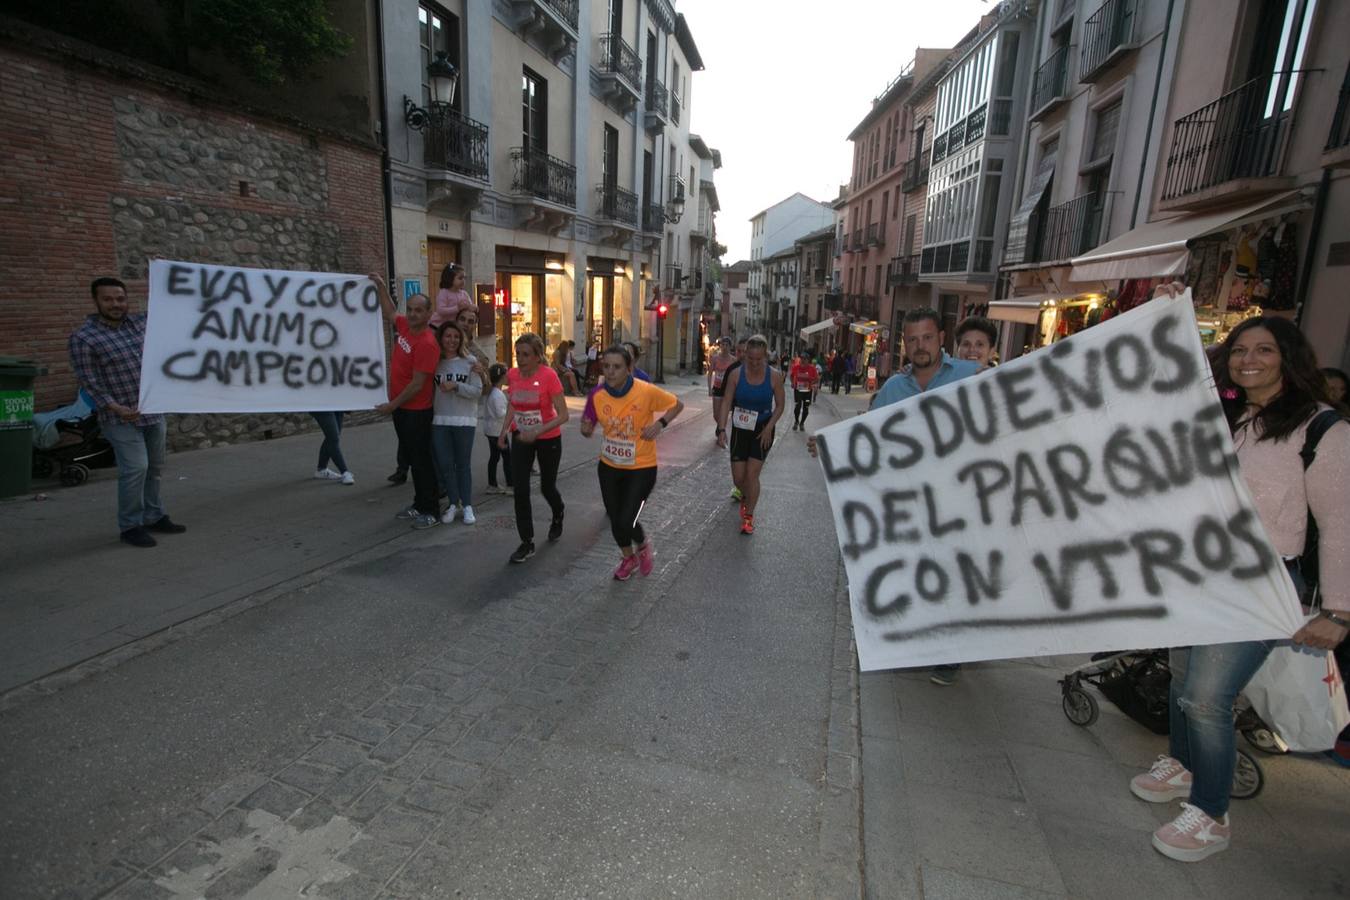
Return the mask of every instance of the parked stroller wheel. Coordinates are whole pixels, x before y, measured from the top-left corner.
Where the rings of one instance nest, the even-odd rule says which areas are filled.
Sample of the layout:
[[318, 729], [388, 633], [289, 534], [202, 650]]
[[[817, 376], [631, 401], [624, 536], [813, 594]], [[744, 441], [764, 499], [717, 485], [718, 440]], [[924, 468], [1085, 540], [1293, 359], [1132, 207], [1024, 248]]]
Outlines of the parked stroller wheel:
[[1063, 693], [1062, 704], [1063, 710], [1067, 718], [1073, 723], [1081, 727], [1086, 727], [1092, 724], [1097, 720], [1099, 713], [1099, 708], [1095, 698], [1085, 691], [1077, 687], [1067, 687]]
[[33, 459], [31, 471], [31, 477], [38, 479], [44, 479], [52, 477], [54, 473], [54, 465], [51, 459], [45, 456], [39, 456], [35, 455]]
[[1281, 755], [1289, 752], [1288, 746], [1268, 727], [1261, 725], [1261, 726], [1245, 729], [1241, 732], [1246, 741], [1259, 750], [1265, 753], [1275, 755]]
[[1262, 790], [1264, 783], [1264, 775], [1259, 763], [1244, 750], [1236, 750], [1237, 758], [1232, 787], [1230, 793], [1231, 797], [1237, 799], [1249, 799], [1258, 795]]
[[90, 473], [88, 467], [80, 463], [75, 463], [62, 470], [60, 478], [62, 484], [71, 487], [81, 485], [87, 481]]

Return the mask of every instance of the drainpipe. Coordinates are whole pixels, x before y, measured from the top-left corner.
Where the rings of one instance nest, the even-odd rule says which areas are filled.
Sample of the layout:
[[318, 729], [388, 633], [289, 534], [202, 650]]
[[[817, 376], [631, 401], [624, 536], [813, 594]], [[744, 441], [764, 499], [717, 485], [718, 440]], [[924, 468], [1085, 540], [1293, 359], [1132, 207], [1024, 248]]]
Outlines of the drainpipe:
[[1303, 263], [1297, 290], [1294, 323], [1301, 327], [1316, 254], [1323, 222], [1331, 180], [1331, 172], [1329, 168], [1323, 168], [1315, 200], [1306, 254]]
[[391, 293], [397, 299], [397, 288], [394, 282], [394, 238], [392, 222], [392, 177], [389, 147], [389, 132], [383, 18], [383, 0], [375, 0], [377, 49], [377, 79], [378, 89], [382, 187], [385, 218], [386, 271]]
[[1168, 47], [1175, 0], [1169, 0], [1158, 64], [1156, 73], [1147, 125], [1145, 144], [1142, 154], [1136, 190], [1136, 198], [1130, 221], [1130, 231], [1136, 227], [1143, 190], [1145, 175], [1153, 133], [1153, 124], [1156, 113]]

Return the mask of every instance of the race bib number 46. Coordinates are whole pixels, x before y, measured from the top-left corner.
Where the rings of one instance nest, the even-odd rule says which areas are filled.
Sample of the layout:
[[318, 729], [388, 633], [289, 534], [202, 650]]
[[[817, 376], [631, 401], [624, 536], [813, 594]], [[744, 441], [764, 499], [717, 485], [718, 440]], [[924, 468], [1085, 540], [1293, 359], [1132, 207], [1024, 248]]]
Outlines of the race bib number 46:
[[752, 431], [757, 427], [758, 419], [758, 412], [738, 407], [734, 407], [732, 417], [733, 426], [740, 429]]
[[606, 437], [602, 449], [602, 458], [614, 466], [632, 467], [635, 462], [636, 447], [634, 441], [614, 439]]

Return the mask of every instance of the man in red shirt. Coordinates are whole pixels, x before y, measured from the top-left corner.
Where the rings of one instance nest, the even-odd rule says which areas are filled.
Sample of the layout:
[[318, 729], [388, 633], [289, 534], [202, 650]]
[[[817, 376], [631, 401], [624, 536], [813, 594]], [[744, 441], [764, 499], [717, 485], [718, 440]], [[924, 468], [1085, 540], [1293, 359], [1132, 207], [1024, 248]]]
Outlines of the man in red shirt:
[[798, 359], [792, 363], [789, 376], [794, 395], [794, 423], [793, 430], [804, 430], [804, 424], [807, 418], [820, 373], [811, 359], [811, 351], [803, 348]]
[[434, 333], [427, 327], [433, 310], [430, 299], [424, 294], [415, 294], [407, 299], [407, 316], [399, 315], [382, 277], [371, 273], [370, 278], [377, 287], [384, 316], [394, 327], [397, 333], [392, 349], [389, 377], [390, 400], [375, 407], [378, 413], [391, 414], [401, 447], [406, 453], [412, 473], [415, 491], [413, 504], [397, 514], [397, 518], [411, 520], [414, 528], [423, 529], [439, 525], [438, 483], [434, 468], [431, 441], [433, 412], [434, 374], [440, 359], [440, 351]]

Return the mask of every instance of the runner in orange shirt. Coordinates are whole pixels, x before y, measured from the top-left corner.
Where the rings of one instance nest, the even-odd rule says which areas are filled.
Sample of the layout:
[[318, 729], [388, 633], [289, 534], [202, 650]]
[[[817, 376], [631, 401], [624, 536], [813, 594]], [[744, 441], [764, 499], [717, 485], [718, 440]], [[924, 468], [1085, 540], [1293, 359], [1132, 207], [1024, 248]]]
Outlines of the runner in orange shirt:
[[623, 557], [612, 575], [616, 580], [627, 581], [636, 569], [645, 577], [653, 570], [654, 550], [638, 519], [656, 482], [657, 460], [655, 440], [683, 409], [683, 402], [667, 391], [634, 377], [632, 356], [625, 346], [612, 346], [601, 357], [603, 378], [599, 390], [593, 394], [595, 420], [583, 419], [580, 433], [589, 439], [598, 425], [601, 430], [602, 445], [597, 471], [601, 493], [614, 538]]

